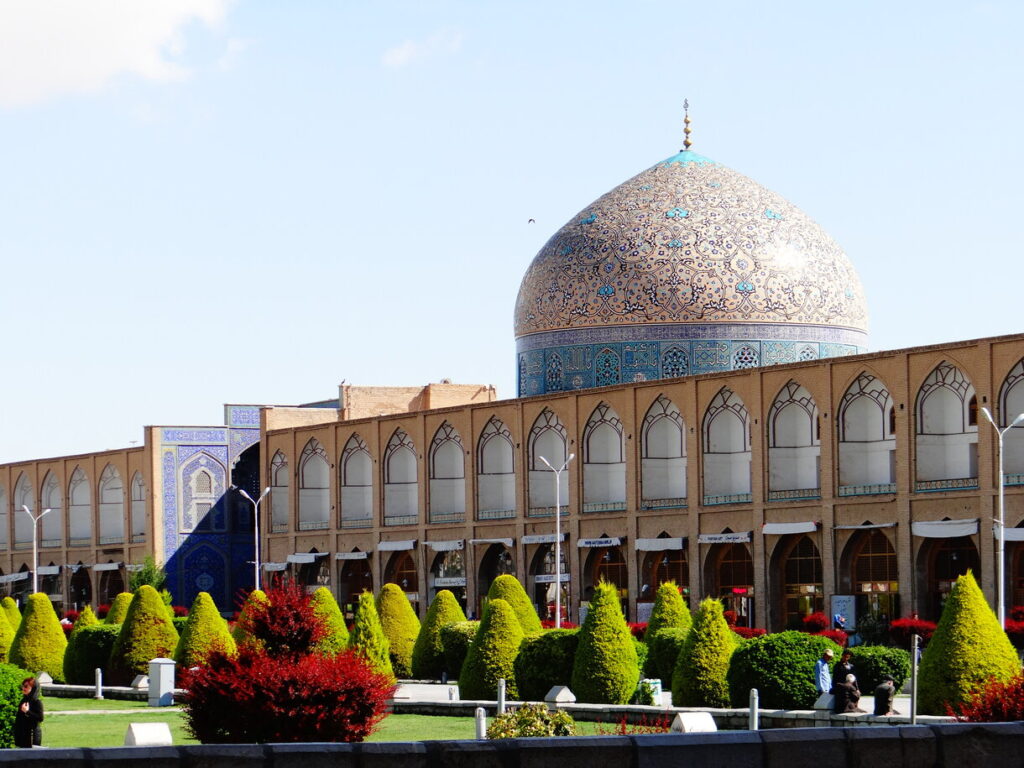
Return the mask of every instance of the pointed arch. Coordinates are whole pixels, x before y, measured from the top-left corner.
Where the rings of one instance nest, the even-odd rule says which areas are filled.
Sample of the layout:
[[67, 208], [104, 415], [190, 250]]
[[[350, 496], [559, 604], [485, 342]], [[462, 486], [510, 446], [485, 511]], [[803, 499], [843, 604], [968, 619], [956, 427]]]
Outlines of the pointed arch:
[[[565, 463], [567, 456], [567, 434], [564, 426], [556, 414], [546, 407], [538, 416], [531, 429], [528, 445], [529, 467], [529, 515], [534, 516], [546, 516], [554, 514], [555, 494], [552, 473], [540, 458], [545, 457], [556, 470]], [[563, 515], [566, 511], [569, 485], [568, 469], [560, 474], [558, 488]]]
[[327, 529], [330, 524], [330, 464], [325, 450], [317, 439], [311, 438], [304, 447], [299, 459], [298, 478], [298, 530], [302, 531]]
[[977, 400], [974, 387], [958, 367], [944, 360], [929, 374], [918, 391], [915, 407], [916, 423], [916, 490], [937, 490], [960, 487], [967, 488], [977, 487]]
[[751, 455], [749, 414], [742, 400], [729, 388], [723, 387], [710, 402], [705, 412], [702, 429], [704, 439], [703, 462], [704, 504], [742, 503], [751, 501]]
[[36, 496], [33, 484], [27, 473], [22, 472], [15, 483], [14, 490], [13, 520], [14, 526], [14, 549], [31, 548], [32, 536], [32, 523], [28, 515], [24, 514], [23, 507], [27, 507], [31, 510], [33, 515], [38, 515], [40, 510], [36, 508]]
[[288, 530], [289, 514], [289, 497], [290, 475], [287, 457], [281, 450], [277, 450], [271, 459], [271, 532], [284, 532]]
[[678, 407], [663, 394], [659, 394], [646, 413], [642, 426], [641, 441], [641, 505], [643, 509], [675, 508], [685, 506], [687, 492], [686, 477], [687, 465], [685, 435], [685, 422]]
[[776, 396], [769, 410], [768, 423], [769, 500], [816, 498], [820, 496], [820, 437], [819, 412], [814, 398], [806, 388], [791, 379]]
[[[997, 420], [1001, 427], [1007, 427], [1019, 414], [1024, 413], [1024, 359], [1016, 363], [1004, 379], [999, 390]], [[1007, 484], [1024, 484], [1024, 426], [1019, 424], [1004, 435], [1003, 461]]]
[[599, 387], [617, 384], [621, 381], [621, 367], [618, 354], [610, 349], [606, 348], [597, 354], [595, 361], [595, 385]]
[[6, 550], [10, 547], [9, 506], [7, 492], [4, 486], [0, 483], [0, 550]]
[[146, 489], [141, 471], [135, 471], [130, 486], [130, 533], [132, 543], [140, 543], [146, 541]]
[[404, 525], [418, 523], [418, 477], [417, 456], [415, 446], [409, 435], [402, 428], [397, 428], [391, 437], [386, 447], [384, 459], [384, 488], [385, 494], [384, 525]]
[[584, 427], [583, 436], [583, 513], [625, 510], [625, 442], [621, 419], [609, 404], [602, 402], [595, 408]]
[[459, 432], [446, 420], [436, 431], [431, 443], [429, 454], [429, 508], [430, 522], [462, 522], [465, 517], [465, 453]]
[[68, 485], [68, 526], [69, 546], [86, 546], [92, 544], [93, 536], [92, 496], [90, 483], [81, 467], [76, 467], [72, 473]]
[[204, 450], [191, 456], [179, 469], [180, 480], [182, 491], [182, 504], [179, 524], [181, 533], [190, 533], [194, 531], [226, 531], [226, 520], [221, 499], [226, 489], [227, 467], [216, 457]]
[[114, 465], [107, 463], [100, 475], [98, 494], [99, 498], [99, 545], [124, 543], [124, 490], [121, 475]]
[[63, 546], [63, 522], [64, 516], [62, 483], [55, 472], [49, 470], [43, 480], [41, 498], [41, 509], [51, 509], [49, 513], [41, 519], [40, 546], [44, 548]]
[[839, 496], [845, 496], [895, 492], [895, 407], [891, 396], [883, 381], [865, 371], [859, 374], [849, 386], [840, 401], [837, 414], [839, 477]]
[[516, 511], [515, 486], [515, 446], [509, 428], [496, 416], [492, 416], [481, 432], [477, 447], [477, 516], [478, 520], [503, 519], [515, 517]]
[[774, 570], [780, 576], [776, 581], [781, 586], [781, 606], [782, 628], [787, 629], [802, 628], [802, 620], [808, 614], [824, 611], [823, 573], [821, 556], [817, 545], [809, 534], [786, 535], [778, 542], [772, 559], [775, 564]]
[[343, 450], [339, 468], [341, 495], [341, 528], [363, 528], [372, 526], [372, 458], [365, 442], [357, 432], [348, 439]]

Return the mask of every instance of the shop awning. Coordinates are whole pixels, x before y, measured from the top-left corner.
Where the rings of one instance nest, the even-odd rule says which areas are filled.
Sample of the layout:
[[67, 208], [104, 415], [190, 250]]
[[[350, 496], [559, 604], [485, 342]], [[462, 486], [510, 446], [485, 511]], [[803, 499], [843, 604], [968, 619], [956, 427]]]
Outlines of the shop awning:
[[368, 559], [369, 552], [356, 551], [352, 552], [339, 552], [335, 554], [335, 560], [364, 560]]
[[[1004, 529], [1004, 541], [1017, 542], [1024, 541], [1024, 528], [1010, 528], [1008, 527]], [[993, 536], [997, 539], [999, 534], [998, 525], [993, 525]]]
[[428, 541], [424, 543], [427, 547], [436, 552], [460, 551], [464, 549], [465, 543], [465, 539], [458, 539], [456, 540]]
[[100, 563], [102, 564], [97, 564], [92, 567], [94, 571], [111, 571], [118, 570], [122, 567], [122, 563]]
[[891, 522], [887, 523], [871, 524], [870, 523], [855, 525], [839, 525], [833, 526], [833, 530], [859, 530], [880, 529], [896, 527], [897, 523], [895, 522]]
[[297, 564], [309, 564], [315, 562], [317, 558], [329, 555], [330, 553], [318, 553], [296, 553], [287, 555], [287, 562]]
[[972, 535], [978, 533], [979, 527], [979, 518], [965, 520], [927, 521], [912, 522], [911, 526], [912, 534], [919, 537], [930, 538], [953, 538]]
[[378, 545], [378, 551], [405, 551], [415, 549], [416, 539], [413, 540], [381, 541]]
[[39, 566], [37, 570], [37, 574], [41, 576], [54, 576], [59, 574], [62, 566], [56, 565], [50, 566]]
[[635, 539], [634, 545], [636, 551], [672, 551], [685, 549], [686, 543], [685, 538], [681, 537], [672, 538], [667, 537], [665, 538], [641, 538]]
[[[550, 544], [556, 542], [556, 535], [552, 533], [550, 534], [535, 534], [522, 536], [520, 540], [522, 544], [526, 545], [537, 544]], [[562, 532], [561, 537], [562, 542], [566, 539], [567, 534]]]
[[264, 562], [262, 565], [264, 571], [270, 572], [274, 572], [283, 571], [287, 569], [288, 563]]
[[700, 534], [698, 537], [698, 544], [735, 543], [751, 542], [751, 531], [745, 532], [736, 532], [716, 534]]
[[586, 538], [578, 539], [577, 544], [578, 548], [598, 548], [618, 546], [622, 544], [622, 537], [604, 537], [602, 538]]
[[511, 538], [475, 538], [470, 540], [470, 544], [501, 544], [507, 548], [512, 548], [514, 544], [514, 540]]
[[787, 535], [813, 532], [817, 530], [818, 524], [813, 521], [806, 521], [804, 522], [780, 523], [765, 523], [762, 527], [762, 533], [765, 535]]

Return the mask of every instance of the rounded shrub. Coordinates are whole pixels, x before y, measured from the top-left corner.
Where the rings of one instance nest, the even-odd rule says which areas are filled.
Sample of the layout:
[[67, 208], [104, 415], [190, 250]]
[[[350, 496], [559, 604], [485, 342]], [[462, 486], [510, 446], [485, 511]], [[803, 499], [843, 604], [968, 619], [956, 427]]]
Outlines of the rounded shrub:
[[389, 583], [383, 585], [377, 599], [377, 610], [382, 628], [389, 644], [389, 654], [392, 668], [397, 678], [410, 678], [412, 674], [412, 653], [416, 638], [420, 630], [420, 622], [405, 592], [397, 584]]
[[0, 749], [9, 749], [14, 748], [14, 723], [18, 707], [22, 698], [21, 682], [32, 673], [9, 663], [0, 663]]
[[568, 712], [560, 709], [550, 712], [544, 704], [524, 704], [501, 715], [496, 716], [486, 730], [487, 739], [569, 736], [577, 735], [576, 723]]
[[968, 701], [992, 681], [1005, 683], [1021, 672], [1020, 659], [992, 610], [988, 605], [970, 570], [957, 580], [946, 601], [937, 627], [923, 654], [919, 672], [919, 713], [936, 715], [945, 714], [947, 704], [954, 709]]
[[148, 674], [149, 660], [170, 657], [177, 645], [179, 637], [168, 615], [166, 606], [159, 593], [149, 585], [143, 585], [135, 593], [111, 653], [108, 669], [109, 683], [115, 685], [129, 685], [137, 674]]
[[852, 662], [855, 668], [859, 686], [862, 692], [870, 693], [882, 682], [882, 678], [887, 675], [892, 676], [897, 693], [901, 689], [911, 672], [910, 655], [905, 649], [886, 646], [875, 646], [859, 645], [849, 649], [853, 653]]
[[45, 671], [57, 682], [64, 682], [63, 659], [68, 642], [48, 596], [42, 593], [36, 593], [28, 596], [24, 614], [11, 646], [9, 654], [9, 661], [16, 666], [30, 670], [34, 673]]
[[115, 596], [110, 605], [106, 616], [104, 622], [108, 624], [121, 624], [124, 620], [133, 597], [133, 593], [127, 592], [122, 592]]
[[733, 654], [727, 676], [732, 704], [736, 706], [747, 706], [750, 689], [758, 688], [761, 707], [776, 709], [810, 709], [819, 696], [814, 681], [814, 666], [826, 649], [831, 649], [838, 659], [841, 651], [840, 647], [827, 637], [792, 630], [752, 638], [741, 644]]
[[671, 688], [674, 669], [683, 643], [690, 629], [667, 627], [647, 635], [648, 653], [647, 663], [645, 668], [649, 677], [657, 678], [662, 681], [663, 688], [667, 690]]
[[322, 655], [333, 656], [347, 649], [348, 645], [349, 635], [344, 617], [337, 602], [329, 589], [325, 587], [319, 587], [311, 597], [311, 607], [313, 612], [323, 623], [325, 630], [325, 635], [314, 645], [314, 651]]
[[[64, 667], [67, 683], [77, 685], [90, 685], [94, 683], [96, 667], [106, 671], [114, 644], [120, 632], [120, 625], [107, 625], [102, 622], [81, 628], [70, 637], [68, 649], [65, 654]], [[110, 683], [105, 679], [106, 685]]]
[[445, 667], [449, 673], [449, 679], [458, 679], [470, 645], [477, 632], [480, 621], [470, 621], [456, 622], [442, 626], [440, 632], [441, 640], [444, 651]]
[[181, 667], [192, 667], [205, 662], [210, 653], [217, 651], [229, 656], [236, 654], [236, 644], [229, 631], [225, 620], [221, 617], [211, 596], [205, 592], [199, 592], [192, 605], [181, 633], [172, 658]]
[[393, 680], [395, 676], [390, 659], [388, 641], [382, 629], [373, 594], [364, 591], [359, 598], [354, 618], [354, 624], [349, 636], [349, 647], [375, 671]]
[[688, 630], [692, 624], [692, 617], [686, 602], [683, 598], [675, 581], [667, 581], [660, 584], [656, 592], [654, 604], [647, 626], [645, 638], [649, 639], [654, 634], [662, 628], [673, 628]]
[[578, 642], [578, 629], [553, 629], [524, 639], [514, 662], [514, 673], [519, 696], [525, 701], [542, 701], [552, 686], [570, 686], [574, 661]]
[[268, 599], [265, 592], [261, 590], [253, 590], [248, 595], [243, 603], [232, 632], [232, 636], [236, 643], [239, 648], [257, 641], [248, 634], [246, 627], [247, 623], [246, 618], [251, 609], [250, 606], [254, 604], [268, 604]]
[[636, 689], [639, 678], [638, 660], [631, 633], [623, 616], [616, 586], [602, 581], [595, 589], [586, 618], [579, 632], [579, 643], [574, 661], [571, 688], [580, 702], [589, 703], [623, 704], [629, 702]]
[[737, 646], [734, 633], [730, 629], [723, 615], [723, 608], [720, 600], [709, 598], [701, 602], [690, 632], [686, 635], [675, 666], [672, 679], [672, 699], [675, 706], [707, 707], [724, 708], [729, 706], [730, 700], [727, 677], [731, 657]]
[[509, 698], [518, 698], [514, 674], [514, 662], [523, 638], [522, 628], [512, 608], [505, 600], [499, 598], [488, 601], [477, 632], [470, 646], [459, 677], [460, 696], [465, 699], [496, 699], [499, 679], [506, 679], [506, 692]]
[[65, 650], [63, 666], [66, 683], [76, 684], [73, 678], [79, 646], [76, 641], [76, 635], [84, 628], [98, 625], [99, 621], [93, 612], [90, 606], [86, 605], [77, 617], [68, 638], [68, 644]]
[[451, 623], [467, 621], [464, 612], [451, 591], [446, 589], [439, 591], [430, 605], [413, 647], [412, 656], [412, 673], [414, 677], [422, 679], [439, 679], [446, 668], [441, 633], [442, 627]]
[[533, 604], [522, 585], [516, 577], [509, 574], [503, 574], [495, 578], [488, 591], [487, 600], [501, 599], [507, 602], [515, 614], [525, 635], [531, 635], [541, 632], [542, 628], [540, 619]]
[[15, 600], [9, 596], [5, 596], [0, 602], [0, 606], [6, 615], [10, 624], [16, 632], [21, 622], [22, 616]]

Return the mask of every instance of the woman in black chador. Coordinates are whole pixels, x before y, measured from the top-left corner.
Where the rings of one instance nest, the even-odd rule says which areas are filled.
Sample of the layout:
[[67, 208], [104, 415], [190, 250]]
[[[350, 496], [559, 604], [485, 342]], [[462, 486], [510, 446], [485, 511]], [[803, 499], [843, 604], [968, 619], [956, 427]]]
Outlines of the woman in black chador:
[[16, 747], [23, 748], [29, 748], [41, 745], [41, 723], [44, 717], [43, 708], [39, 693], [38, 686], [34, 677], [28, 677], [22, 683], [21, 688], [23, 696], [17, 710], [14, 725], [14, 742]]

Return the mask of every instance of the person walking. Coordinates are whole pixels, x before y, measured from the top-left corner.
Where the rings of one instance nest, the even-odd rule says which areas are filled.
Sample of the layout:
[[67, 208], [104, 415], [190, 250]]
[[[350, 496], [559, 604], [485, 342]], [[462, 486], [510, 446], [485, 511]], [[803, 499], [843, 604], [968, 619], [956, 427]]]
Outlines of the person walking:
[[815, 684], [818, 691], [819, 695], [832, 692], [832, 678], [830, 665], [834, 657], [834, 652], [830, 649], [826, 649], [816, 663], [815, 668]]
[[23, 748], [29, 748], [41, 745], [41, 723], [44, 718], [43, 706], [40, 696], [37, 683], [35, 677], [29, 677], [24, 679], [21, 685], [22, 698], [15, 715], [14, 730], [14, 742], [16, 747]]

